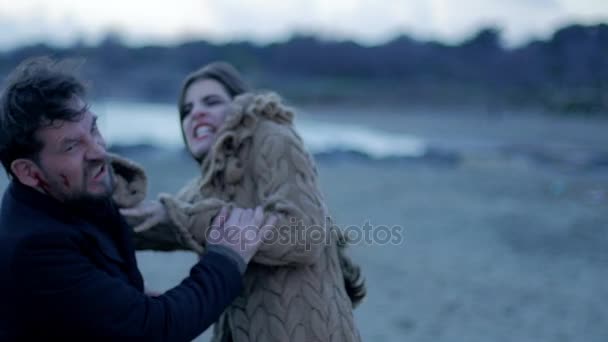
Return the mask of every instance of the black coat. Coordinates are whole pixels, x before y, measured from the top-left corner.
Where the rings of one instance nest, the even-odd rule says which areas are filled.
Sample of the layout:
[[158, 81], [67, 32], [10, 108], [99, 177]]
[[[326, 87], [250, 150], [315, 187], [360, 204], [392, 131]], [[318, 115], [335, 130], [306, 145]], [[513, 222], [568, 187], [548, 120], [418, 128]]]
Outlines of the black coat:
[[0, 340], [47, 340], [51, 337], [67, 340], [190, 341], [215, 322], [224, 309], [240, 292], [242, 285], [242, 263], [224, 250], [212, 248], [191, 270], [190, 275], [182, 283], [157, 298], [144, 295], [142, 277], [137, 267], [130, 229], [110, 202], [92, 211], [67, 208], [58, 201], [14, 180], [4, 194], [0, 216]]

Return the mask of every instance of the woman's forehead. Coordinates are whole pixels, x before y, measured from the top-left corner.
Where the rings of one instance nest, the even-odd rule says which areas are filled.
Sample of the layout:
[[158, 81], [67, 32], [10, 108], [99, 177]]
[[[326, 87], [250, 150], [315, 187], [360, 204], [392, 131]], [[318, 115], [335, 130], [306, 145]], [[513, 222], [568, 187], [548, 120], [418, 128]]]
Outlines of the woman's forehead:
[[186, 91], [186, 98], [203, 94], [211, 94], [211, 93], [220, 95], [229, 96], [228, 93], [223, 84], [221, 84], [218, 80], [207, 78], [196, 80], [189, 85]]

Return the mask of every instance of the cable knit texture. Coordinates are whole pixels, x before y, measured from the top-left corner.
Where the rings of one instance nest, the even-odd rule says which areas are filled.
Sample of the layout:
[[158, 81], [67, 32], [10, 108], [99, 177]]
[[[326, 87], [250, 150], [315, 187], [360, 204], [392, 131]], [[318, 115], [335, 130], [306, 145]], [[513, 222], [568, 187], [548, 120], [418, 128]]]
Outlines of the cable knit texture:
[[200, 253], [204, 252], [209, 227], [223, 205], [249, 208], [261, 205], [267, 213], [275, 213], [278, 217], [276, 228], [265, 240], [245, 272], [245, 290], [226, 310], [214, 327], [213, 341], [360, 341], [360, 336], [353, 319], [353, 308], [365, 295], [365, 286], [359, 269], [344, 252], [347, 242], [330, 218], [324, 199], [319, 189], [317, 169], [293, 125], [294, 114], [275, 93], [240, 95], [233, 103], [234, 108], [217, 134], [217, 139], [201, 163], [202, 176], [192, 181], [175, 196], [164, 194], [159, 197], [168, 212], [173, 227], [170, 233], [164, 227], [154, 227], [146, 234], [162, 232], [177, 235], [181, 244]]

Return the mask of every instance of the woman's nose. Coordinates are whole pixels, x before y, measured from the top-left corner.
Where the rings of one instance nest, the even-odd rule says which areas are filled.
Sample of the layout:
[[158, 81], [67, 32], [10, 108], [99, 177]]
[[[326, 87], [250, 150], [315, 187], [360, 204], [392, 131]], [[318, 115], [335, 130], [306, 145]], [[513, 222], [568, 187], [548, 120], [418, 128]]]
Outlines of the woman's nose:
[[193, 111], [193, 113], [192, 118], [194, 119], [203, 118], [209, 115], [208, 114], [205, 110], [200, 109]]
[[205, 106], [200, 104], [197, 104], [192, 110], [192, 116], [193, 118], [197, 118], [204, 117], [209, 115], [209, 112]]

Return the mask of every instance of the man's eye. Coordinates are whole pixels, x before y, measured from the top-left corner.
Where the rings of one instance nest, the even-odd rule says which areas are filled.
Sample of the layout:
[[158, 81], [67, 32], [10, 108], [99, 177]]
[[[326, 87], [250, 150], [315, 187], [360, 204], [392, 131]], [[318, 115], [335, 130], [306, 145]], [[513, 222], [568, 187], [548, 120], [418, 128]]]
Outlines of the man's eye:
[[74, 150], [77, 146], [77, 143], [73, 143], [68, 145], [67, 145], [65, 149], [64, 150], [65, 152], [69, 152]]

